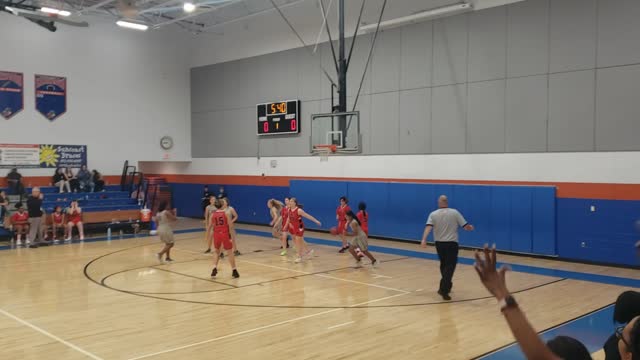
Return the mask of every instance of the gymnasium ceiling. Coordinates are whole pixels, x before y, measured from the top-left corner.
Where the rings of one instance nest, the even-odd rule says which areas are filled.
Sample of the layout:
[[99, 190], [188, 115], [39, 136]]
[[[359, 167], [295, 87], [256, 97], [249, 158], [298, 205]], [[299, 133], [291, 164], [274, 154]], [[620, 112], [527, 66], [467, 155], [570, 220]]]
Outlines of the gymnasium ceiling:
[[[44, 6], [67, 10], [73, 13], [71, 18], [80, 20], [88, 15], [110, 18], [114, 21], [127, 18], [146, 23], [152, 30], [172, 25], [193, 33], [221, 33], [224, 25], [242, 21], [249, 22], [255, 17], [275, 11], [271, 0], [191, 0], [197, 7], [193, 13], [186, 13], [183, 9], [184, 0], [3, 0], [4, 4], [16, 3], [38, 7]], [[435, 8], [465, 2], [473, 3], [476, 9], [504, 4], [521, 0], [388, 0], [383, 20], [396, 18]], [[317, 22], [322, 16], [318, 0], [273, 0], [286, 16], [291, 16], [293, 21], [300, 24]], [[367, 0], [362, 19], [362, 23], [373, 23], [377, 21], [383, 0]], [[362, 0], [346, 0], [346, 21], [355, 24]], [[335, 23], [338, 0], [322, 0], [330, 18], [335, 19], [329, 23]]]

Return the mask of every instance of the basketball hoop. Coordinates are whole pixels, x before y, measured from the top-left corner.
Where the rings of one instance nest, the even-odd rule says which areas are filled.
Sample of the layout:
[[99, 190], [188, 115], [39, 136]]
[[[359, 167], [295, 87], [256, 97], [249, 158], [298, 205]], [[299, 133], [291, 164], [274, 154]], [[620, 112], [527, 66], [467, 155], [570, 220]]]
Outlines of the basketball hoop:
[[313, 154], [315, 155], [319, 155], [320, 157], [321, 162], [325, 162], [329, 160], [328, 159], [329, 155], [334, 154], [335, 154], [337, 150], [337, 146], [334, 144], [327, 145], [323, 145], [317, 144], [319, 145], [313, 145]]

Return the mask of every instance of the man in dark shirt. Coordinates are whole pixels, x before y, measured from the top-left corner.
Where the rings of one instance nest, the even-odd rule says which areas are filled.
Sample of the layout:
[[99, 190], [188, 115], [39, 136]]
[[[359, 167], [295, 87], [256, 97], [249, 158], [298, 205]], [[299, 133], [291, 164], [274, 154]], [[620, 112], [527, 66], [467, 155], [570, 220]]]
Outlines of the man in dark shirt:
[[9, 189], [9, 195], [15, 195], [22, 194], [24, 190], [21, 180], [22, 176], [19, 172], [18, 174], [17, 168], [13, 168], [6, 176]]
[[201, 203], [203, 214], [205, 210], [206, 212], [206, 208], [210, 203], [210, 202], [209, 198], [214, 195], [209, 191], [208, 185], [204, 185], [203, 196], [201, 200]]
[[218, 199], [227, 198], [228, 198], [228, 194], [225, 190], [224, 186], [221, 185], [219, 188], [219, 192], [217, 196]]
[[[33, 187], [31, 196], [27, 200], [27, 211], [28, 209], [30, 227], [29, 234], [27, 238], [27, 243], [31, 247], [36, 247], [41, 244], [46, 245], [42, 236], [42, 230], [41, 232], [43, 213], [42, 209], [43, 197], [38, 187]], [[31, 240], [33, 244], [29, 244]]]

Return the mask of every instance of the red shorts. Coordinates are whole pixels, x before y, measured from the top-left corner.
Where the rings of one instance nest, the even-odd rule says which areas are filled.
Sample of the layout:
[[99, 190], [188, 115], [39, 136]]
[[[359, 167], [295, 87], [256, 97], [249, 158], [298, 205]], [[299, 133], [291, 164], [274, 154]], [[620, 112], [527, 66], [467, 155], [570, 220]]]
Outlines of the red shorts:
[[289, 233], [293, 236], [303, 237], [304, 235], [304, 228], [298, 228], [298, 229], [290, 227], [289, 229]]
[[214, 245], [215, 249], [220, 249], [222, 246], [225, 250], [229, 250], [233, 248], [233, 244], [230, 238], [230, 234], [220, 234], [214, 233]]
[[337, 230], [337, 234], [340, 235], [345, 234], [346, 232], [346, 227], [347, 223], [345, 222], [338, 222]]

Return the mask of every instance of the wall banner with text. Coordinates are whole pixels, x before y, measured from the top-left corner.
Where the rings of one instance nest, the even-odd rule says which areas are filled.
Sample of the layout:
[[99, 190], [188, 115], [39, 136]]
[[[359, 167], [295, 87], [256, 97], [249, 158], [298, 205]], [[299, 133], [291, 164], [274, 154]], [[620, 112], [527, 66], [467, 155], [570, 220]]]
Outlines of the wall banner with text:
[[60, 167], [79, 168], [83, 165], [87, 165], [87, 145], [53, 145], [45, 144], [41, 145], [33, 144], [0, 144], [0, 168], [56, 168]]
[[55, 120], [66, 112], [67, 108], [67, 83], [65, 77], [61, 77], [42, 75], [35, 75], [35, 93], [36, 97], [35, 101], [37, 111], [39, 112], [51, 121]]
[[23, 73], [0, 71], [0, 116], [7, 120], [24, 109], [24, 88]]

